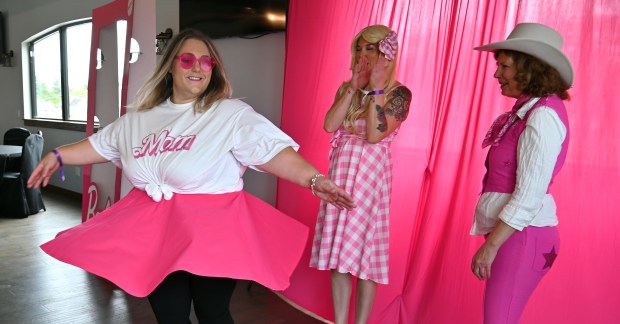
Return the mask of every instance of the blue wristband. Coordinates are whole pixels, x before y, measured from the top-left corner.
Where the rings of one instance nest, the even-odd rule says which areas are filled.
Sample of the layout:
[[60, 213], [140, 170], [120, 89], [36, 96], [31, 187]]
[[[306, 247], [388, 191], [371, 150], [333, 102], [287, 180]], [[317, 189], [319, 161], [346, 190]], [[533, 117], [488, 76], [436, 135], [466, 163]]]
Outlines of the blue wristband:
[[384, 90], [375, 90], [368, 92], [367, 95], [373, 95], [384, 94]]

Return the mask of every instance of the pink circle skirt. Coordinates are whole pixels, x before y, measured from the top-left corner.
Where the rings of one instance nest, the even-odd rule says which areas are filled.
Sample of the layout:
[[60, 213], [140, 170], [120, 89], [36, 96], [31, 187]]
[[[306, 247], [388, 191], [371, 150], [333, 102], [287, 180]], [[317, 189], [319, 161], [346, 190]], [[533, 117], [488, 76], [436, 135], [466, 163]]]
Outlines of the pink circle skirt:
[[59, 233], [56, 238], [40, 246], [46, 253], [61, 261], [78, 267], [109, 280], [128, 293], [138, 297], [148, 296], [171, 271], [184, 270], [200, 276], [225, 277], [255, 281], [273, 290], [285, 290], [289, 285], [289, 279], [299, 260], [306, 244], [308, 229], [305, 225], [286, 215], [259, 199], [244, 191], [222, 194], [176, 194], [168, 201], [155, 202], [143, 191], [134, 188], [126, 197], [86, 222]]

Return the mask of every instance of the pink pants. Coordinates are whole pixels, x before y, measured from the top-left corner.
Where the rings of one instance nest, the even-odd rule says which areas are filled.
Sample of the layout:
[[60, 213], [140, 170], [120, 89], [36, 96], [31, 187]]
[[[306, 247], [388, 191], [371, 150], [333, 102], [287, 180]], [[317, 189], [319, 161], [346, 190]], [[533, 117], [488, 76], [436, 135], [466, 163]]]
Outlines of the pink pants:
[[508, 324], [519, 323], [521, 315], [529, 298], [542, 278], [550, 269], [559, 251], [559, 235], [556, 227], [527, 227], [522, 231], [513, 233], [509, 239], [501, 246], [491, 268], [491, 278], [487, 280], [484, 295], [484, 324]]

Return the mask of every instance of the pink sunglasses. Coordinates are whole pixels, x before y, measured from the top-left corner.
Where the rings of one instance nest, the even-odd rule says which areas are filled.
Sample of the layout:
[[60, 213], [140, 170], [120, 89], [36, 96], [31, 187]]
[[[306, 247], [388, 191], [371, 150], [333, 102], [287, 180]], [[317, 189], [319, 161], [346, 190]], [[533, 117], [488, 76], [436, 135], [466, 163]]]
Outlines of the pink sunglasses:
[[196, 61], [199, 60], [201, 69], [204, 71], [211, 71], [214, 66], [216, 62], [215, 59], [209, 56], [205, 55], [202, 56], [198, 59], [194, 54], [190, 53], [185, 53], [175, 56], [175, 59], [178, 59], [181, 67], [184, 69], [191, 69], [194, 65]]

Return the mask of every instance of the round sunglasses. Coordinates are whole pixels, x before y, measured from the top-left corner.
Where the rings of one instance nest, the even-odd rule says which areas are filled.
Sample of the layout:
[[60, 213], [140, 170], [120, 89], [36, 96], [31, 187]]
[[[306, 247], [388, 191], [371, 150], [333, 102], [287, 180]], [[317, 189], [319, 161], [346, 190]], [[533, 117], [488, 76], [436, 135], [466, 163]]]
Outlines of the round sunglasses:
[[191, 69], [194, 65], [197, 60], [200, 62], [200, 66], [203, 71], [211, 71], [214, 66], [216, 62], [214, 58], [206, 55], [201, 56], [200, 58], [196, 58], [195, 54], [189, 53], [183, 53], [174, 57], [178, 59], [181, 67], [184, 69]]

